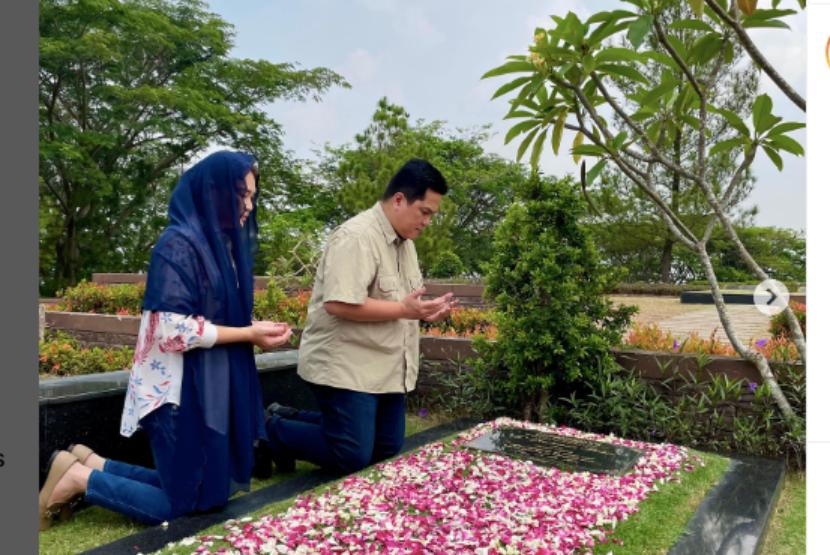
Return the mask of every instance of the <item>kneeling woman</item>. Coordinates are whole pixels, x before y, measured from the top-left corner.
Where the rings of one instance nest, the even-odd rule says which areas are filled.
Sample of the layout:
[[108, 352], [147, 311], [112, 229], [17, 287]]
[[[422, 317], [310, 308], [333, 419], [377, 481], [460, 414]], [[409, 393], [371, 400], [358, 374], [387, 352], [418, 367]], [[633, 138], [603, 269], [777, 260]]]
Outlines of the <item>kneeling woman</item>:
[[48, 527], [53, 516], [83, 495], [90, 502], [152, 525], [191, 512], [222, 507], [234, 491], [248, 487], [254, 462], [254, 441], [265, 437], [263, 407], [252, 345], [268, 350], [287, 342], [292, 329], [284, 323], [252, 322], [253, 296], [253, 257], [257, 236], [255, 214], [258, 174], [253, 157], [244, 153], [223, 151], [211, 154], [184, 173], [173, 192], [169, 207], [170, 221], [153, 250], [147, 280], [141, 324], [121, 422], [121, 435], [130, 436], [140, 427], [146, 431], [153, 452], [155, 470], [103, 458], [81, 444], [55, 454], [39, 498], [41, 529]]

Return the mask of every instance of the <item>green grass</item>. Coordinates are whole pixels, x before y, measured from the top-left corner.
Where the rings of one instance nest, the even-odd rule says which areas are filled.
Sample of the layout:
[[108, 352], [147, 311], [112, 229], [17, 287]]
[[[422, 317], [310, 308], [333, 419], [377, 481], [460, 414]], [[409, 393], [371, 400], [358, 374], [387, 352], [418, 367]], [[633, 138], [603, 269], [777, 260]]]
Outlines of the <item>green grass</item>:
[[598, 555], [611, 552], [615, 555], [664, 555], [681, 535], [690, 519], [708, 491], [718, 482], [728, 466], [728, 459], [717, 455], [689, 450], [692, 456], [697, 455], [703, 458], [705, 465], [689, 473], [683, 472], [681, 481], [665, 483], [659, 491], [651, 493], [639, 506], [639, 511], [620, 524], [612, 537], [622, 544], [611, 543], [594, 549]]
[[[142, 530], [147, 527], [119, 514], [99, 507], [91, 506], [77, 512], [69, 521], [55, 524], [49, 529], [39, 534], [39, 553], [45, 555], [70, 555], [114, 541]], [[408, 436], [447, 421], [448, 417], [440, 415], [430, 414], [425, 417], [407, 414], [405, 435]], [[317, 467], [306, 462], [298, 462], [296, 472], [288, 474], [276, 474], [267, 481], [252, 479], [251, 492], [300, 474], [309, 472]], [[243, 491], [236, 495], [243, 495]]]
[[806, 479], [805, 472], [787, 472], [779, 500], [774, 511], [770, 525], [760, 553], [764, 555], [793, 555], [806, 553]]

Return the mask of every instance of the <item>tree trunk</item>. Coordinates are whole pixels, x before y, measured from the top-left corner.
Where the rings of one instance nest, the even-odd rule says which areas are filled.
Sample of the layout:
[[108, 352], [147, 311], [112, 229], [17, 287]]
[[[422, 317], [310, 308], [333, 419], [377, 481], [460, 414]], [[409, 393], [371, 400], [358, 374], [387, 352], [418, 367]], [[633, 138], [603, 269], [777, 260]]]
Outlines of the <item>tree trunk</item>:
[[57, 266], [57, 275], [59, 287], [64, 287], [68, 285], [74, 285], [76, 282], [78, 260], [77, 237], [77, 227], [75, 219], [73, 215], [66, 215], [64, 226], [64, 236], [57, 244], [56, 260]]
[[661, 281], [665, 283], [671, 283], [671, 273], [673, 257], [673, 249], [674, 241], [668, 237], [667, 237], [664, 242], [660, 265]]
[[755, 365], [764, 381], [769, 387], [773, 398], [787, 420], [795, 419], [795, 414], [774, 376], [766, 358], [758, 352], [747, 348], [738, 338], [735, 332], [730, 318], [726, 310], [726, 306], [705, 245], [698, 244], [698, 256], [704, 269], [710, 286], [721, 323], [731, 343], [742, 357]]

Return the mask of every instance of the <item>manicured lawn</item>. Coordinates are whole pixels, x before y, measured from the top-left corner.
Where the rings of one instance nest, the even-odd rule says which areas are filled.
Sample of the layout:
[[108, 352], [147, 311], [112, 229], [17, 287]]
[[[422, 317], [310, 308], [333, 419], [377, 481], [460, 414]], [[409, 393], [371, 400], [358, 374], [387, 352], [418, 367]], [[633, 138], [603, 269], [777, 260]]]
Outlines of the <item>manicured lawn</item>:
[[728, 466], [728, 459], [713, 454], [691, 451], [703, 459], [704, 465], [693, 472], [685, 475], [682, 480], [668, 483], [661, 488], [660, 492], [650, 496], [641, 503], [639, 512], [633, 515], [619, 525], [614, 535], [617, 543], [606, 548], [600, 548], [595, 551], [598, 555], [613, 552], [613, 555], [664, 555], [680, 536], [700, 503], [708, 492], [719, 480]]
[[[91, 506], [77, 512], [70, 521], [53, 525], [50, 529], [39, 534], [39, 550], [42, 555], [70, 555], [114, 541], [142, 530], [145, 526], [137, 523], [124, 516], [102, 508]], [[446, 421], [446, 417], [429, 413], [425, 417], [409, 414], [406, 420], [406, 435], [408, 436]], [[252, 491], [271, 485], [299, 474], [308, 472], [317, 467], [308, 463], [298, 462], [296, 473], [286, 474], [274, 474], [271, 479], [265, 481], [253, 479], [251, 486]]]
[[762, 548], [761, 555], [801, 555], [806, 553], [806, 476], [804, 472], [793, 472], [788, 473], [785, 479], [784, 485]]

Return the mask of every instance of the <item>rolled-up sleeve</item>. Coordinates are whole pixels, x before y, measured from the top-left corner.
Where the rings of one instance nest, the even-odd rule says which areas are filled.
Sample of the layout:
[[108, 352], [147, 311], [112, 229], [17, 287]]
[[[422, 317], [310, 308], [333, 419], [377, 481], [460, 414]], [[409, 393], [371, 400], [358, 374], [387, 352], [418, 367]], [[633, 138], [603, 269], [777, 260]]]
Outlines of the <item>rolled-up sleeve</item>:
[[363, 304], [368, 296], [370, 287], [375, 277], [377, 266], [376, 256], [368, 240], [357, 233], [341, 232], [334, 235], [328, 245], [323, 257], [322, 302], [342, 302], [352, 304]]

